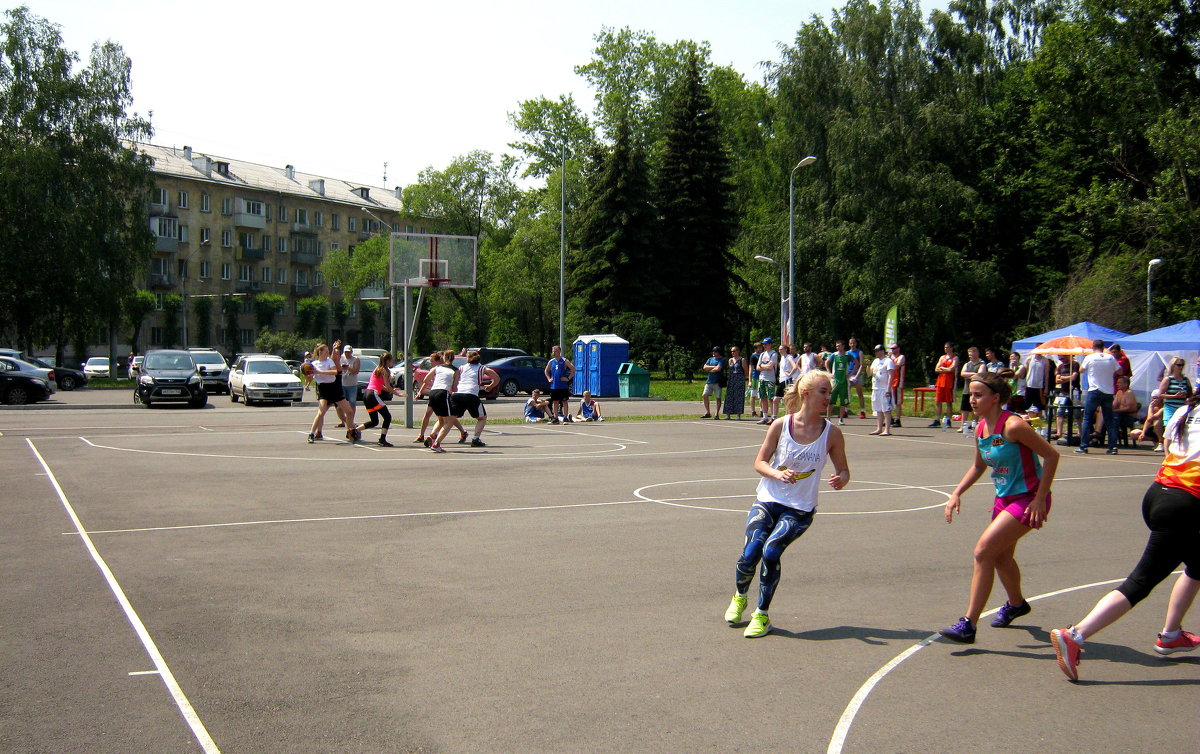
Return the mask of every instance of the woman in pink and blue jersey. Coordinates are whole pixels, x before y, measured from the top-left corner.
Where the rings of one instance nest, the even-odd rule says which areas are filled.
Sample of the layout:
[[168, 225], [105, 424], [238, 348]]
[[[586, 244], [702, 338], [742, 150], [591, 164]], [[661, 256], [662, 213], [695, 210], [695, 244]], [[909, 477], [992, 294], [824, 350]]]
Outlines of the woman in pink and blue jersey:
[[1026, 534], [1041, 527], [1047, 519], [1051, 503], [1050, 489], [1058, 463], [1059, 453], [1021, 417], [1001, 408], [1011, 397], [1011, 389], [1007, 381], [994, 373], [981, 373], [972, 377], [968, 386], [971, 408], [979, 419], [975, 434], [977, 446], [974, 462], [950, 496], [945, 508], [945, 519], [949, 524], [961, 507], [961, 496], [991, 467], [995, 492], [992, 519], [975, 546], [973, 575], [966, 614], [956, 623], [939, 631], [942, 636], [960, 643], [974, 643], [976, 626], [998, 574], [1008, 598], [991, 623], [992, 627], [1004, 627], [1032, 610], [1021, 592], [1021, 574], [1015, 558], [1016, 543]]

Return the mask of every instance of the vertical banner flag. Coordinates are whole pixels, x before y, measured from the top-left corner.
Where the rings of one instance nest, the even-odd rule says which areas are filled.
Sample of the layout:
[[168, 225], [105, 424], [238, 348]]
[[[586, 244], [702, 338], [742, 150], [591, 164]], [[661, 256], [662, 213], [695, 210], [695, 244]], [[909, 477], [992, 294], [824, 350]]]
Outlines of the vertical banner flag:
[[898, 343], [898, 305], [894, 305], [888, 311], [885, 323], [883, 343], [886, 347], [893, 343]]

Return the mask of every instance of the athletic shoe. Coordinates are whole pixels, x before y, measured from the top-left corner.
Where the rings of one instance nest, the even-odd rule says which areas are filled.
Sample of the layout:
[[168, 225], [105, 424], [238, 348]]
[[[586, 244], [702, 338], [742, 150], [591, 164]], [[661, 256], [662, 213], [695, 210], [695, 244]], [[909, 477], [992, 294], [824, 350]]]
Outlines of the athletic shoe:
[[574, 423], [574, 420], [572, 416], [568, 415], [565, 418], [565, 422], [568, 423]]
[[1079, 681], [1078, 669], [1079, 661], [1083, 650], [1072, 637], [1069, 629], [1054, 629], [1050, 632], [1051, 642], [1054, 648], [1058, 665], [1064, 674], [1072, 681]]
[[551, 420], [548, 423], [552, 425], [559, 425], [560, 421], [556, 418]]
[[902, 427], [901, 420], [897, 418], [893, 420], [892, 425], [894, 427]]
[[762, 425], [768, 425], [770, 424], [770, 420], [764, 417], [764, 418], [757, 422], [757, 424]]
[[699, 418], [704, 419], [712, 418], [710, 413], [705, 413], [707, 414], [700, 415]]
[[415, 443], [424, 443], [425, 441], [425, 437], [420, 435], [412, 441]]
[[724, 616], [725, 621], [731, 625], [741, 622], [744, 611], [747, 605], [748, 599], [746, 596], [735, 593]]
[[944, 637], [956, 642], [966, 644], [970, 644], [974, 643], [976, 635], [976, 630], [969, 619], [962, 617], [959, 621], [948, 627], [939, 630], [939, 634]]
[[838, 425], [840, 426], [844, 426], [844, 419], [840, 418], [838, 420]]
[[865, 412], [861, 411], [860, 410], [859, 417], [861, 419], [865, 419], [867, 418]]
[[476, 437], [470, 441], [471, 447], [486, 447], [486, 445], [480, 438]]
[[1017, 618], [1024, 616], [1031, 612], [1031, 607], [1027, 601], [1019, 606], [1014, 606], [1007, 602], [1000, 609], [998, 613], [991, 623], [991, 627], [1007, 627]]
[[1110, 448], [1106, 450], [1106, 454], [1111, 455], [1116, 455], [1118, 452], [1116, 448]]
[[1200, 645], [1200, 637], [1182, 629], [1176, 639], [1166, 640], [1162, 634], [1158, 634], [1155, 646], [1155, 651], [1161, 655], [1166, 655], [1184, 651], [1191, 651]]
[[311, 444], [315, 442], [315, 436], [313, 433], [309, 433], [307, 437], [307, 441], [310, 445]]
[[382, 447], [393, 447], [395, 446], [384, 438], [379, 438], [378, 445]]
[[356, 427], [353, 431], [355, 440], [356, 442], [361, 441], [362, 437], [362, 432], [361, 428]]
[[462, 433], [459, 440], [456, 442], [459, 444], [466, 444], [468, 440], [468, 434]]
[[439, 444], [435, 444], [430, 446], [430, 450], [436, 453], [446, 453], [447, 451]]
[[928, 425], [927, 424], [928, 428], [937, 428], [941, 425], [939, 421], [935, 419]]
[[1075, 448], [1073, 452], [1076, 454], [1088, 454], [1088, 449], [1085, 447], [1081, 447], [1079, 448]]
[[771, 623], [767, 613], [757, 610], [752, 614], [750, 622], [744, 633], [745, 638], [760, 638], [771, 632]]
[[715, 420], [719, 420], [720, 418], [720, 416], [718, 415], [714, 415], [712, 418]]
[[422, 441], [423, 445], [427, 448], [431, 448], [433, 444], [433, 437], [427, 437]]
[[314, 438], [314, 439], [318, 441], [322, 441], [324, 438], [323, 439], [323, 434], [319, 433], [317, 433]]
[[357, 441], [357, 438], [354, 429], [348, 429], [346, 433], [346, 438], [349, 442], [353, 443]]

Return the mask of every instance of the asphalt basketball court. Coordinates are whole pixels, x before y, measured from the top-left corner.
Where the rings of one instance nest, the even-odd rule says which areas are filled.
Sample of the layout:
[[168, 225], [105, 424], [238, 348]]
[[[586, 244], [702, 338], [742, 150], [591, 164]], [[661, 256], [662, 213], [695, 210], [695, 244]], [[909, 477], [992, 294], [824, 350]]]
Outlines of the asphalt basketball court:
[[[1087, 645], [1078, 685], [1057, 670], [1047, 631], [1076, 620], [1136, 562], [1145, 540], [1139, 502], [1159, 463], [1150, 451], [1062, 458], [1049, 524], [1023, 541], [1017, 553], [1034, 611], [1007, 630], [983, 626], [973, 647], [929, 638], [965, 609], [973, 546], [990, 511], [990, 484], [983, 480], [966, 496], [961, 519], [945, 525], [942, 504], [972, 458], [962, 435], [906, 426], [893, 438], [868, 437], [874, 422], [852, 419], [845, 428], [853, 480], [846, 490], [824, 492], [815, 526], [788, 550], [772, 611], [774, 634], [751, 641], [722, 621], [756, 479], [751, 464], [765, 429], [749, 422], [687, 420], [548, 426], [496, 425], [483, 449], [453, 447], [441, 457], [417, 448], [401, 427], [388, 434], [397, 447], [304, 442], [311, 407], [250, 410], [221, 404], [206, 410], [0, 412], [0, 454], [4, 467], [3, 694], [0, 703], [0, 749], [7, 752], [250, 751], [726, 751], [750, 747], [795, 751], [1196, 750], [1200, 656], [1158, 657], [1151, 646], [1162, 621], [1169, 584]], [[998, 583], [988, 608], [1004, 601]]]

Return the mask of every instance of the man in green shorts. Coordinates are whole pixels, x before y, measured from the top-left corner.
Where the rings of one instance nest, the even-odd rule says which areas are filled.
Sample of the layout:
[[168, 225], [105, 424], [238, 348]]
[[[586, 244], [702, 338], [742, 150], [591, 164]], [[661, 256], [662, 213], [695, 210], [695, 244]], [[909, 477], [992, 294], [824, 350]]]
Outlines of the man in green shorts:
[[844, 341], [838, 340], [836, 344], [836, 351], [830, 354], [826, 362], [826, 368], [832, 375], [832, 388], [827, 419], [831, 416], [835, 406], [838, 411], [838, 425], [844, 425], [844, 417], [848, 414], [849, 396], [849, 375], [857, 370], [857, 365], [853, 357], [847, 353]]

